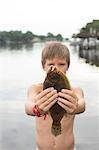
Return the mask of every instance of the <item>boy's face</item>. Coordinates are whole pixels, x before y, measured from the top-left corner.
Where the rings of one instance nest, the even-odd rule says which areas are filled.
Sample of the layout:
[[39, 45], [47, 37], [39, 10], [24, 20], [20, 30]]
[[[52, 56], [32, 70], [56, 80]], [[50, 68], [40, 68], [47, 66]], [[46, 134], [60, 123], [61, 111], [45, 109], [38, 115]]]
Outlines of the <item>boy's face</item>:
[[55, 57], [56, 58], [51, 59], [47, 59], [46, 62], [43, 66], [44, 71], [46, 71], [46, 73], [47, 73], [50, 67], [53, 66], [57, 67], [58, 69], [64, 73], [66, 73], [66, 72], [68, 69], [68, 65], [66, 61], [66, 60]]

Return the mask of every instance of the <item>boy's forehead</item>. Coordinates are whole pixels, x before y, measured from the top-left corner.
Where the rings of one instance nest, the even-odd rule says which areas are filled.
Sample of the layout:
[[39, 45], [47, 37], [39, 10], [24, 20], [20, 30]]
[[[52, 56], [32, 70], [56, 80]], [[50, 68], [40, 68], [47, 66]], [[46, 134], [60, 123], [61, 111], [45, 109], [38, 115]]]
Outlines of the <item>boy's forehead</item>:
[[46, 59], [46, 61], [51, 62], [49, 61], [57, 62], [61, 62], [65, 61], [66, 63], [66, 58], [62, 58], [56, 57], [54, 58]]

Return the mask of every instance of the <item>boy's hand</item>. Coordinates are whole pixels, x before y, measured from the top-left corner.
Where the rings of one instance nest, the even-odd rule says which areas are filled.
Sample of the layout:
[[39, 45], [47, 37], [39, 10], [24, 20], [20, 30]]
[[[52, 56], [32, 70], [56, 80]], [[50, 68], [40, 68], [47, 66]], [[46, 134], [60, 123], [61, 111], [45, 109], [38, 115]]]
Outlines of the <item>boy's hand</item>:
[[74, 114], [76, 110], [78, 107], [78, 98], [75, 94], [73, 90], [62, 89], [62, 91], [58, 93], [58, 97], [59, 95], [58, 99], [58, 103], [62, 108], [66, 110], [66, 112], [70, 114]]
[[57, 91], [53, 88], [48, 88], [44, 90], [39, 94], [37, 95], [35, 99], [36, 103], [36, 105], [41, 112], [46, 112], [51, 108], [54, 103], [55, 105], [55, 103], [57, 100], [58, 95]]

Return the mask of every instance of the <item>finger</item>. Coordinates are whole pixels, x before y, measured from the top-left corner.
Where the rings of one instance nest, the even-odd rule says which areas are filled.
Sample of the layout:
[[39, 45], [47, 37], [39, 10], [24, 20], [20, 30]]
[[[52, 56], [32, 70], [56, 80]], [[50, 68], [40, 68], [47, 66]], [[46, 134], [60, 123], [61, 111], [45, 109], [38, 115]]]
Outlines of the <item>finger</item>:
[[72, 114], [74, 112], [73, 109], [70, 108], [65, 105], [59, 101], [57, 103], [65, 110], [66, 110], [67, 113]]
[[73, 90], [63, 89], [62, 88], [61, 92], [69, 95], [74, 98], [74, 102], [75, 100], [78, 101], [78, 97], [76, 95]]
[[64, 105], [64, 108], [66, 106], [70, 108], [73, 108], [73, 103], [72, 103], [67, 100], [62, 99], [64, 98], [58, 97], [58, 99], [56, 99]]
[[74, 103], [74, 98], [70, 95], [60, 92], [59, 91], [59, 96], [65, 99], [66, 100], [70, 101], [70, 102]]
[[49, 110], [57, 101], [57, 99], [54, 100], [42, 110], [46, 112], [48, 111], [49, 111]]
[[[50, 101], [49, 99], [52, 97], [53, 100], [53, 97], [51, 96], [57, 95], [58, 98], [58, 95], [56, 90], [53, 90], [49, 93], [48, 93], [38, 101], [37, 100], [37, 104], [38, 106], [45, 102], [49, 100]], [[56, 96], [55, 97], [56, 99]]]
[[54, 88], [52, 87], [50, 88], [48, 88], [44, 90], [38, 95], [38, 99], [40, 99], [50, 92], [54, 90]]
[[67, 94], [72, 95], [70, 96], [74, 96], [74, 91], [73, 90], [63, 89], [62, 88], [61, 92]]
[[44, 96], [46, 97], [44, 98], [48, 99], [54, 95], [57, 94], [58, 96], [57, 91], [58, 90], [53, 90]]
[[53, 101], [56, 99], [57, 99], [58, 95], [57, 93], [55, 94], [43, 103], [42, 103], [40, 107], [44, 108], [44, 107], [48, 105]]

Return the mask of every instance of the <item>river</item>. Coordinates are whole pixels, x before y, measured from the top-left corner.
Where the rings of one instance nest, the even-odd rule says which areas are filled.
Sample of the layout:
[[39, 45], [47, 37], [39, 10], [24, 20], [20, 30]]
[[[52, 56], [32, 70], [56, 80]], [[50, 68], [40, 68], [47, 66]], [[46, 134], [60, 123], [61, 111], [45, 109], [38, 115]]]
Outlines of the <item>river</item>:
[[[45, 75], [41, 67], [41, 51], [44, 45], [44, 43], [36, 43], [33, 45], [34, 46], [29, 48], [23, 47], [21, 49], [13, 48], [15, 49], [5, 48], [0, 48], [0, 100], [1, 104], [7, 102], [7, 104], [11, 102], [11, 103], [16, 102], [23, 102], [27, 99], [26, 94], [27, 96], [27, 90], [30, 85], [43, 81]], [[89, 150], [89, 146], [91, 150], [98, 150], [99, 146], [99, 68], [95, 66], [91, 66], [90, 64], [85, 63], [85, 59], [79, 58], [78, 54], [78, 50], [74, 47], [70, 46], [69, 43], [63, 43], [66, 44], [70, 50], [71, 56], [71, 60], [70, 67], [67, 74], [69, 78], [72, 85], [74, 86], [81, 87], [84, 91], [85, 98], [86, 102], [86, 112], [78, 116], [75, 124], [75, 129], [77, 140], [76, 144], [79, 150]], [[9, 149], [4, 149], [7, 150], [11, 150], [11, 146]], [[91, 149], [92, 145], [94, 147]], [[3, 146], [2, 145], [2, 150], [3, 150]], [[76, 127], [77, 124], [78, 127]], [[81, 134], [78, 133], [81, 132]], [[2, 110], [3, 112], [3, 107]], [[2, 129], [3, 131], [3, 126]]]

